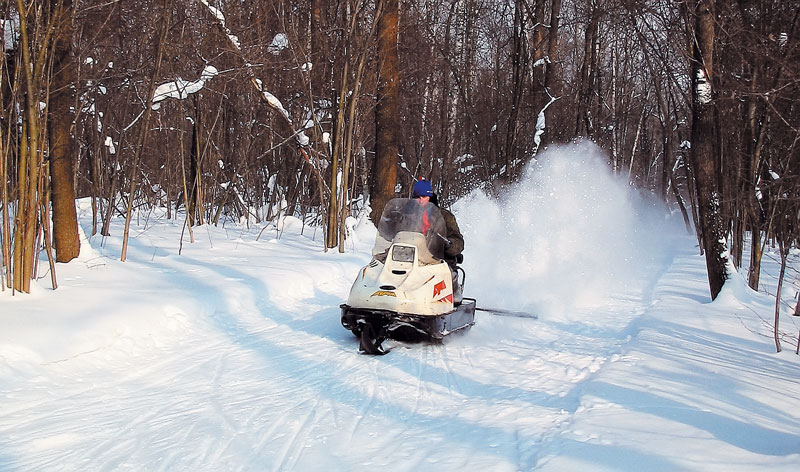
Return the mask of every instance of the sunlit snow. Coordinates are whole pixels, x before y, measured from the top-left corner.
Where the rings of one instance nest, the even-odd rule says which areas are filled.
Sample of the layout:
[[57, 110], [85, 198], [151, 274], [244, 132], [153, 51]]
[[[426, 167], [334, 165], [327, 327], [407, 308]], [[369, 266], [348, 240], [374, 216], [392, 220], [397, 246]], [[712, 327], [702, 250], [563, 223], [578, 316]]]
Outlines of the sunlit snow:
[[[41, 255], [32, 295], [0, 293], [0, 470], [336, 471], [615, 471], [619, 470], [794, 471], [800, 462], [799, 359], [791, 349], [776, 355], [770, 333], [774, 297], [750, 291], [739, 275], [728, 282], [718, 300], [710, 304], [704, 259], [679, 218], [607, 171], [604, 157], [592, 144], [547, 149], [497, 201], [476, 190], [453, 207], [465, 238], [466, 296], [476, 297], [479, 307], [524, 310], [540, 315], [538, 320], [478, 313], [472, 329], [441, 344], [383, 343], [391, 352], [379, 358], [357, 354], [358, 341], [340, 325], [340, 307], [361, 267], [368, 263], [376, 229], [364, 215], [346, 220], [350, 233], [345, 252], [323, 251], [323, 231], [291, 216], [267, 222], [244, 221], [194, 227], [192, 244], [184, 227], [184, 214], [168, 220], [165, 210], [140, 208], [134, 216], [126, 262], [119, 262], [124, 219], [113, 219], [109, 236], [91, 235], [91, 201], [83, 198], [78, 207], [83, 240], [79, 259], [56, 266], [60, 288], [50, 291], [47, 260]], [[782, 316], [784, 343], [791, 347], [800, 325], [790, 314], [797, 285], [787, 281]], [[774, 294], [776, 263], [767, 256], [761, 279], [766, 291]], [[251, 214], [267, 215], [267, 208], [251, 208]]]

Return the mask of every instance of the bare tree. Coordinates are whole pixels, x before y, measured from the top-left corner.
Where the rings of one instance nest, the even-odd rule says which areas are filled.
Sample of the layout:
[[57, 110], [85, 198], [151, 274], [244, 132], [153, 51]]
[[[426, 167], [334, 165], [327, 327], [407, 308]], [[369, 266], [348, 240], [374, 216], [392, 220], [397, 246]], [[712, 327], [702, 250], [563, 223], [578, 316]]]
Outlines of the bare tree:
[[16, 0], [16, 7], [19, 14], [19, 28], [20, 40], [18, 46], [17, 56], [22, 72], [14, 87], [19, 89], [24, 96], [23, 113], [19, 117], [21, 124], [21, 132], [19, 136], [17, 189], [18, 203], [14, 226], [13, 271], [13, 289], [29, 293], [38, 249], [38, 236], [41, 221], [42, 183], [45, 176], [42, 170], [44, 164], [46, 148], [46, 120], [40, 109], [40, 103], [47, 103], [46, 85], [48, 65], [52, 58], [52, 40], [56, 30], [45, 11], [34, 2], [26, 4], [23, 0]]
[[75, 202], [75, 179], [76, 163], [74, 118], [75, 98], [74, 99], [75, 69], [72, 59], [72, 45], [74, 13], [72, 0], [50, 1], [51, 21], [55, 30], [53, 45], [52, 78], [50, 86], [48, 117], [50, 181], [52, 200], [53, 236], [56, 258], [58, 262], [69, 262], [80, 254], [80, 243]]
[[712, 299], [716, 298], [728, 277], [727, 267], [726, 229], [720, 206], [722, 199], [720, 184], [719, 154], [717, 146], [718, 132], [714, 112], [713, 96], [714, 90], [713, 80], [715, 32], [715, 0], [693, 0], [689, 2], [689, 27], [692, 53], [690, 62], [691, 70], [693, 103], [691, 143], [691, 157], [694, 170], [701, 238], [705, 254], [710, 290]]
[[172, 0], [164, 0], [162, 15], [162, 23], [160, 36], [156, 47], [155, 62], [148, 88], [142, 122], [131, 164], [130, 186], [128, 196], [128, 201], [121, 254], [121, 262], [126, 260], [132, 213], [139, 171], [139, 164], [147, 136], [149, 123], [152, 112], [153, 101], [162, 62], [172, 10]]
[[400, 91], [398, 53], [399, 0], [386, 0], [384, 9], [378, 23], [378, 52], [379, 76], [376, 112], [376, 155], [373, 167], [370, 193], [372, 209], [371, 217], [373, 222], [377, 223], [384, 206], [395, 194], [395, 187], [397, 180], [397, 163], [399, 150], [397, 125], [400, 121], [399, 108]]

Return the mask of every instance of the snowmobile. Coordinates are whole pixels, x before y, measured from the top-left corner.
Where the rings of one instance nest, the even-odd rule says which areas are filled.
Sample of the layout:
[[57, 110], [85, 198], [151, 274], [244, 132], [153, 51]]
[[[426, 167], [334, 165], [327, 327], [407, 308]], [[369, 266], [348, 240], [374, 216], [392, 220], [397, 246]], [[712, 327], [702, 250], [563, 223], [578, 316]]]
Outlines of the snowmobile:
[[368, 354], [385, 354], [382, 343], [387, 338], [409, 342], [440, 341], [452, 333], [467, 329], [473, 325], [477, 300], [460, 296], [465, 274], [459, 266], [454, 276], [448, 263], [444, 261], [444, 249], [449, 242], [446, 237], [445, 222], [437, 207], [430, 203], [423, 204], [419, 199], [396, 198], [387, 202], [378, 225], [378, 232], [372, 252], [373, 257], [369, 264], [360, 270], [351, 290], [346, 304], [340, 305], [342, 325], [360, 339], [359, 351]]

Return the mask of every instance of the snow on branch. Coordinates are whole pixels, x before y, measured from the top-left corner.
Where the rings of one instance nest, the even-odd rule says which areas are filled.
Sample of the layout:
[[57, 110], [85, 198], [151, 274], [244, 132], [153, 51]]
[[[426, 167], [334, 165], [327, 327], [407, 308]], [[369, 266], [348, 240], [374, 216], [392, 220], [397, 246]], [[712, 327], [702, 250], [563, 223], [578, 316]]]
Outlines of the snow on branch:
[[225, 33], [228, 37], [231, 42], [237, 50], [241, 51], [241, 46], [238, 37], [232, 33], [228, 27], [227, 28], [225, 17], [222, 11], [211, 5], [209, 3], [207, 0], [200, 0], [208, 9], [211, 13], [217, 20]]
[[[254, 86], [268, 105], [280, 113], [286, 121], [292, 133], [295, 137], [301, 149], [301, 152], [309, 163], [311, 162], [303, 148], [308, 146], [310, 140], [303, 130], [296, 130], [292, 122], [288, 112], [277, 97], [264, 89], [262, 81], [256, 77], [249, 62], [245, 61], [245, 65]], [[208, 0], [200, 0], [217, 20], [236, 50], [243, 56], [240, 43], [238, 37], [231, 32], [227, 26], [223, 12], [209, 4]], [[279, 45], [288, 47], [288, 40], [286, 45], [282, 40], [278, 39]], [[274, 38], [273, 45], [276, 41]]]
[[268, 91], [264, 90], [262, 81], [260, 79], [253, 77], [252, 80], [254, 85], [257, 89], [262, 95], [269, 105], [278, 111], [287, 121], [290, 120], [290, 116], [288, 112], [284, 107], [281, 101], [275, 96]]
[[191, 94], [198, 92], [202, 89], [206, 81], [211, 79], [217, 75], [218, 71], [214, 66], [206, 65], [199, 80], [193, 81], [187, 81], [181, 78], [177, 78], [173, 80], [160, 85], [156, 89], [154, 93], [152, 109], [157, 110], [160, 108], [160, 102], [168, 98], [185, 99]]
[[[296, 129], [292, 122], [289, 114], [279, 99], [268, 91], [264, 89], [262, 81], [256, 77], [251, 64], [245, 58], [238, 37], [233, 34], [227, 26], [223, 12], [209, 4], [208, 0], [200, 0], [219, 23], [225, 33], [236, 50], [242, 58], [253, 85], [268, 105], [280, 113], [286, 122], [299, 147], [299, 151], [303, 158], [311, 167], [317, 176], [320, 187], [320, 193], [330, 193], [330, 189], [325, 185], [325, 181], [321, 173], [320, 166], [316, 159], [312, 160], [307, 149], [310, 141], [303, 129]], [[288, 46], [288, 41], [285, 42], [276, 36], [277, 40], [273, 39], [273, 46]]]
[[541, 142], [541, 136], [545, 133], [546, 124], [545, 111], [559, 98], [551, 96], [548, 91], [550, 98], [549, 102], [541, 109], [537, 117], [537, 121], [535, 129], [534, 138], [534, 148], [532, 152], [532, 156], [534, 157], [538, 154], [538, 150], [540, 146]]
[[278, 55], [283, 50], [289, 47], [289, 43], [288, 39], [284, 33], [278, 33], [273, 39], [271, 43], [267, 48], [268, 52], [274, 55]]
[[530, 67], [534, 68], [538, 66], [543, 66], [547, 64], [551, 64], [552, 63], [548, 55], [544, 57], [539, 59], [535, 61], [533, 65]]

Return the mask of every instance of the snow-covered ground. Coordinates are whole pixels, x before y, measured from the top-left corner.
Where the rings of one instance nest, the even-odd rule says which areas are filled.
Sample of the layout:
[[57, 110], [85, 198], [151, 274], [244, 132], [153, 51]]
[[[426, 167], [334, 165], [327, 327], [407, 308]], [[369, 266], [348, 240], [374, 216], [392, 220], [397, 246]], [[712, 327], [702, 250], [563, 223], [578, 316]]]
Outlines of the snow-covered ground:
[[[114, 221], [111, 237], [84, 240], [80, 259], [56, 266], [60, 289], [51, 291], [44, 262], [33, 295], [0, 293], [0, 471], [75, 470], [517, 471], [540, 470], [797, 470], [800, 459], [800, 357], [793, 353], [800, 321], [790, 315], [798, 285], [796, 270], [788, 276], [783, 309], [784, 351], [776, 354], [772, 339], [773, 297], [748, 291], [740, 279], [731, 280], [718, 300], [710, 304], [703, 257], [679, 221], [611, 177], [588, 145], [550, 151], [519, 185], [496, 203], [476, 192], [454, 206], [465, 236], [466, 295], [478, 298], [478, 305], [536, 312], [539, 320], [477, 314], [474, 328], [439, 345], [383, 343], [392, 350], [382, 358], [359, 355], [357, 340], [339, 324], [339, 309], [359, 268], [367, 262], [375, 230], [368, 221], [360, 223], [344, 254], [322, 251], [322, 235], [290, 218], [278, 229], [232, 224], [195, 228], [196, 243], [180, 242], [182, 225], [154, 211], [136, 218], [126, 262], [119, 262], [123, 221]], [[763, 285], [774, 294], [777, 270], [774, 259], [765, 258]], [[81, 226], [90, 235], [91, 213], [81, 201]]]

